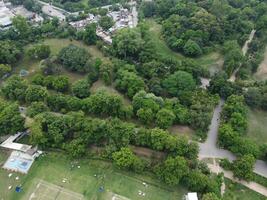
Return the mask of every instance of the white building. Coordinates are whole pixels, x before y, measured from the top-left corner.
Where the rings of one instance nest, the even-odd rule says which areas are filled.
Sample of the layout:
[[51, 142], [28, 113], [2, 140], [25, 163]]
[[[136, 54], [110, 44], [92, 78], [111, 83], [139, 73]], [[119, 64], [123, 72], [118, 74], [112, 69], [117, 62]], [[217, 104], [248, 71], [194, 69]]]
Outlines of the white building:
[[8, 9], [3, 1], [0, 1], [0, 28], [6, 28], [12, 25], [12, 19], [15, 15], [11, 12], [9, 8]]
[[189, 194], [185, 195], [185, 200], [198, 200], [197, 193], [187, 193]]

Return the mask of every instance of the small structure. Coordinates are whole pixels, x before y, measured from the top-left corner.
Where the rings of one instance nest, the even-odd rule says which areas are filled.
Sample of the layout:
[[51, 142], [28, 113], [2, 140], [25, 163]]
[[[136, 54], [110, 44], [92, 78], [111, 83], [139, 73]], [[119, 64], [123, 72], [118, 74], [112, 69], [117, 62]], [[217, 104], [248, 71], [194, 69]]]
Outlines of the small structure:
[[11, 20], [15, 15], [11, 12], [9, 8], [8, 9], [3, 1], [0, 1], [0, 28], [3, 29], [10, 27], [12, 24], [12, 20]]
[[19, 75], [21, 76], [19, 77], [24, 77], [29, 75], [29, 71], [25, 70], [26, 69], [21, 69]]
[[0, 147], [11, 150], [13, 150], [11, 154], [8, 159], [3, 166], [4, 169], [10, 170], [15, 172], [19, 172], [25, 174], [27, 173], [34, 161], [42, 152], [43, 151], [38, 151], [37, 147], [33, 147], [30, 145], [22, 144], [14, 142], [16, 140], [22, 137], [29, 132], [20, 132], [16, 134], [11, 136], [0, 145]]
[[188, 193], [186, 196], [185, 194], [185, 200], [198, 200], [198, 197], [196, 192], [192, 193]]

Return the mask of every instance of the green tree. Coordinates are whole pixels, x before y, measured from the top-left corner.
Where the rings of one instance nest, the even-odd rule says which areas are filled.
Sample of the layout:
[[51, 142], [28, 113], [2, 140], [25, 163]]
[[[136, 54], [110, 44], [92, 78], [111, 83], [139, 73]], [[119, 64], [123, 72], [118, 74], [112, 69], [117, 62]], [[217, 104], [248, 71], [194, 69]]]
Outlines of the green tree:
[[0, 49], [0, 63], [3, 64], [11, 64], [16, 62], [19, 58], [21, 54], [21, 51], [13, 42], [4, 40], [2, 41], [1, 39], [0, 44], [1, 48]]
[[183, 157], [178, 156], [174, 158], [170, 157], [166, 160], [160, 165], [156, 167], [155, 172], [158, 177], [162, 180], [169, 185], [176, 185], [180, 183], [181, 179], [189, 173], [189, 168], [187, 162]]
[[103, 80], [106, 85], [110, 85], [112, 81], [112, 78], [113, 66], [109, 64], [103, 64], [100, 66], [99, 73], [99, 77]]
[[59, 60], [65, 68], [72, 71], [85, 72], [86, 70], [85, 65], [91, 56], [90, 55], [86, 50], [77, 46], [71, 44], [71, 45], [68, 46], [64, 48], [60, 51], [58, 56]]
[[144, 164], [142, 160], [135, 155], [133, 153], [130, 148], [121, 148], [120, 151], [114, 152], [112, 155], [112, 157], [115, 163], [118, 167], [122, 169], [126, 169], [133, 170], [137, 172], [142, 172], [142, 171], [144, 168]]
[[59, 76], [54, 78], [53, 83], [52, 81], [52, 85], [53, 89], [54, 89], [59, 92], [64, 92], [68, 91], [69, 87], [69, 80], [68, 76], [61, 75]]
[[114, 24], [114, 22], [112, 18], [108, 16], [102, 16], [99, 21], [99, 25], [106, 31], [110, 29]]
[[184, 45], [183, 50], [186, 56], [187, 55], [193, 57], [198, 56], [202, 54], [202, 50], [198, 44], [194, 41], [193, 40], [189, 40], [185, 43], [185, 47]]
[[169, 76], [163, 81], [163, 85], [164, 87], [170, 95], [179, 97], [179, 96], [185, 92], [193, 91], [195, 89], [196, 85], [196, 83], [192, 75], [184, 71], [178, 71], [173, 74]]
[[248, 181], [252, 180], [254, 176], [253, 171], [255, 162], [255, 158], [252, 155], [248, 154], [249, 155], [244, 155], [244, 156], [239, 158], [233, 162], [233, 170], [234, 176], [240, 179], [243, 179]]
[[79, 158], [84, 155], [85, 155], [86, 151], [86, 145], [85, 145], [83, 140], [80, 138], [76, 139], [75, 139], [70, 142], [65, 144], [64, 147], [64, 148], [67, 152], [72, 158]]
[[46, 89], [46, 88], [43, 87], [38, 85], [31, 85], [27, 88], [26, 92], [25, 97], [26, 102], [30, 103], [31, 102], [44, 101], [48, 95], [48, 93]]
[[10, 73], [12, 69], [10, 65], [0, 64], [0, 78], [1, 78]]
[[112, 45], [114, 50], [115, 55], [121, 58], [125, 58], [123, 59], [130, 58], [137, 58], [140, 52], [143, 45], [143, 41], [141, 37], [141, 34], [135, 29], [122, 29], [117, 33], [113, 39]]
[[96, 43], [97, 39], [96, 30], [96, 24], [94, 23], [90, 23], [92, 24], [88, 24], [85, 28], [85, 32], [84, 30], [82, 38], [85, 43], [89, 45], [97, 44]]
[[48, 58], [51, 52], [49, 45], [41, 44], [37, 45], [35, 45], [28, 50], [28, 52], [27, 52], [30, 57], [36, 59], [43, 59]]
[[245, 92], [244, 96], [245, 98], [245, 102], [247, 103], [247, 105], [253, 108], [256, 108], [260, 106], [262, 101], [262, 96], [260, 92], [257, 88], [247, 88], [249, 89]]
[[140, 108], [137, 112], [136, 114], [139, 120], [140, 119], [144, 124], [148, 124], [147, 125], [152, 123], [153, 120], [155, 115], [151, 109], [150, 108], [146, 109]]
[[214, 193], [207, 193], [203, 195], [202, 200], [220, 200], [220, 198]]
[[27, 87], [27, 82], [18, 76], [11, 76], [4, 84], [2, 88], [2, 92], [5, 98], [12, 100], [24, 101], [25, 99], [26, 90], [28, 86]]
[[24, 127], [25, 119], [20, 115], [19, 108], [18, 104], [14, 103], [6, 103], [2, 101], [3, 102], [0, 102], [1, 109], [0, 112], [0, 125], [1, 131], [0, 135], [14, 134], [18, 132], [19, 131], [23, 131], [24, 129]]
[[83, 79], [81, 80], [79, 80], [74, 83], [73, 83], [72, 87], [72, 91], [73, 95], [74, 95], [79, 98], [85, 98], [89, 96], [90, 94], [90, 85], [87, 80]]
[[117, 78], [115, 81], [116, 88], [121, 91], [126, 93], [128, 97], [132, 98], [138, 91], [143, 90], [144, 90], [145, 86], [143, 79], [138, 76], [133, 72], [131, 72], [124, 70], [120, 70], [117, 74]]
[[174, 115], [173, 111], [164, 108], [160, 110], [159, 111], [156, 116], [156, 122], [157, 126], [159, 126], [161, 128], [166, 129], [172, 125], [175, 119], [175, 115]]
[[28, 23], [24, 17], [20, 16], [17, 16], [12, 19], [12, 23], [19, 36], [22, 39], [24, 39], [28, 38], [31, 32], [31, 29]]
[[46, 112], [49, 110], [47, 106], [42, 102], [33, 102], [27, 109], [27, 114], [26, 112], [27, 116], [28, 116], [32, 118], [37, 115], [41, 113]]

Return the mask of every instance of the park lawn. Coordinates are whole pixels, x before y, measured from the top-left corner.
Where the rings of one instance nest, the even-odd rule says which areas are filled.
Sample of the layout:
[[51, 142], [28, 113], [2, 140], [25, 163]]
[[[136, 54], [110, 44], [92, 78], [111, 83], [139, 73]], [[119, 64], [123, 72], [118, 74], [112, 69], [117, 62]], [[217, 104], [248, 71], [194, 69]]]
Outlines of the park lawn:
[[[140, 199], [138, 192], [140, 190], [146, 193], [146, 196], [141, 199], [148, 199], [159, 200], [163, 199], [167, 200], [182, 199], [182, 197], [187, 191], [181, 187], [168, 187], [165, 185], [147, 175], [140, 175], [122, 171], [120, 171], [113, 167], [110, 163], [103, 161], [91, 159], [84, 159], [79, 161], [71, 171], [71, 161], [62, 153], [49, 153], [44, 156], [39, 158], [34, 164], [30, 170], [29, 174], [24, 176], [20, 175], [20, 181], [16, 184], [22, 184], [23, 190], [21, 193], [9, 192], [4, 199], [13, 200], [27, 200], [33, 191], [37, 183], [40, 179], [58, 185], [75, 192], [85, 195], [86, 199], [106, 199], [106, 196], [113, 193], [135, 200]], [[0, 172], [0, 185], [5, 185], [8, 174], [9, 173], [1, 169]], [[104, 192], [99, 192], [99, 187], [104, 185]], [[67, 183], [62, 183], [62, 178], [67, 178]], [[142, 182], [148, 183], [148, 187], [143, 186]], [[6, 187], [2, 190], [6, 192]]]
[[[168, 47], [161, 34], [162, 26], [154, 20], [152, 19], [146, 19], [145, 23], [146, 23], [149, 28], [150, 33], [150, 37], [154, 45], [156, 50], [160, 55], [173, 58], [173, 59], [180, 60], [186, 57], [181, 54], [176, 52], [175, 52]], [[218, 52], [220, 51], [215, 51], [199, 57], [200, 58], [196, 58], [193, 60], [196, 60], [198, 64], [202, 65], [206, 68], [209, 69], [212, 74], [222, 69], [223, 61], [223, 56]]]
[[240, 184], [236, 183], [234, 183], [228, 179], [225, 179], [226, 188], [225, 193], [222, 199], [223, 200], [266, 200], [266, 198], [260, 194], [251, 190]]
[[267, 131], [266, 127], [267, 121], [267, 112], [260, 110], [253, 110], [249, 109], [248, 116], [248, 127], [247, 136], [256, 142], [260, 145], [261, 144], [267, 143]]
[[91, 54], [93, 58], [100, 58], [104, 60], [105, 60], [109, 59], [103, 55], [101, 51], [97, 49], [97, 47], [93, 45], [89, 46], [80, 41], [68, 39], [63, 39], [54, 38], [50, 39], [46, 39], [42, 42], [45, 44], [50, 46], [51, 50], [51, 54], [53, 55], [57, 55], [61, 49], [71, 44], [72, 44], [85, 49]]
[[173, 51], [169, 48], [164, 40], [161, 35], [161, 32], [162, 26], [152, 19], [147, 19], [145, 22], [149, 28], [150, 36], [151, 40], [153, 43], [155, 47], [155, 51], [159, 54], [165, 57], [166, 56], [170, 57], [174, 59], [180, 60], [181, 59], [185, 57], [183, 55]]
[[[79, 41], [75, 40], [63, 39], [58, 39], [54, 38], [52, 39], [45, 39], [42, 43], [49, 45], [51, 49], [51, 55], [57, 55], [61, 49], [69, 45], [69, 44], [73, 44], [85, 49], [91, 54], [93, 58], [101, 58], [104, 62], [109, 62], [108, 58], [103, 55], [101, 51], [98, 50], [96, 46], [89, 46]], [[14, 74], [19, 74], [22, 69], [29, 71], [29, 75], [25, 77], [25, 78], [30, 80], [35, 74], [40, 73], [39, 66], [40, 61], [32, 59], [25, 53], [21, 59], [14, 65]], [[62, 69], [62, 74], [68, 76], [70, 80], [71, 83], [86, 77], [86, 74], [82, 74], [68, 71], [63, 68]], [[33, 45], [29, 45], [25, 47], [24, 51], [27, 52], [27, 49]]]
[[[9, 195], [15, 190], [9, 190], [8, 189], [9, 186], [12, 185], [14, 189], [14, 185], [16, 185], [18, 181], [15, 180], [16, 176], [18, 175], [17, 173], [13, 173], [12, 177], [9, 178], [8, 175], [10, 173], [0, 167], [0, 200], [5, 199], [9, 200]], [[4, 164], [8, 157], [8, 153], [6, 151], [0, 150], [0, 166], [2, 166]]]

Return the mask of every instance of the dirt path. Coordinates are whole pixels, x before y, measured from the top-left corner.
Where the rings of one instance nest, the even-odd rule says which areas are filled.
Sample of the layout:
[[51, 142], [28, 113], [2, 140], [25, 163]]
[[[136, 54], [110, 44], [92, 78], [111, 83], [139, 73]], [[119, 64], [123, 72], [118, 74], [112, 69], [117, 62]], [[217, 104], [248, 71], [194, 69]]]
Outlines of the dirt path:
[[212, 172], [217, 174], [220, 173], [224, 173], [224, 177], [225, 177], [232, 180], [233, 181], [241, 184], [252, 190], [261, 194], [267, 197], [267, 188], [255, 182], [248, 182], [234, 178], [233, 173], [231, 171], [227, 171], [221, 168], [218, 163], [215, 162], [214, 164], [208, 164], [208, 166], [211, 171]]
[[[249, 45], [253, 39], [255, 35], [256, 31], [257, 30], [253, 29], [250, 34], [250, 35], [248, 39], [245, 43], [242, 49], [242, 52], [244, 56], [245, 56], [248, 50], [249, 46]], [[229, 80], [231, 82], [235, 82], [236, 78], [236, 75], [239, 70], [241, 66], [241, 65], [235, 70], [234, 71]]]

